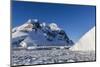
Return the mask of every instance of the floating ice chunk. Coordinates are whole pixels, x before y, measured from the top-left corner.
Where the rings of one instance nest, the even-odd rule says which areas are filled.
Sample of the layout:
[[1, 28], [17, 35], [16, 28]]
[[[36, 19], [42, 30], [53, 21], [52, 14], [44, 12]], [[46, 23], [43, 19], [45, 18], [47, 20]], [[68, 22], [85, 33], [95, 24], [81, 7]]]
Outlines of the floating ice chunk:
[[76, 62], [74, 60], [70, 59], [66, 62]]

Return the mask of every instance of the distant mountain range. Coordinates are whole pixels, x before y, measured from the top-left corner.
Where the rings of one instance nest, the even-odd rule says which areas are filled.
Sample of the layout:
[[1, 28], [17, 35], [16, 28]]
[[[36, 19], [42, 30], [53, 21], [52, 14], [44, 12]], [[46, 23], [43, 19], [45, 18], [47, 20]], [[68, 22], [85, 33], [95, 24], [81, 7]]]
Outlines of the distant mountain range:
[[45, 24], [47, 23], [39, 23], [41, 22], [36, 19], [29, 19], [27, 22], [20, 26], [16, 27], [12, 29], [12, 47], [22, 47], [26, 48], [28, 47], [32, 47], [37, 46], [35, 47], [42, 46], [72, 46], [74, 43], [68, 36], [64, 30], [58, 27], [59, 26], [55, 23]]

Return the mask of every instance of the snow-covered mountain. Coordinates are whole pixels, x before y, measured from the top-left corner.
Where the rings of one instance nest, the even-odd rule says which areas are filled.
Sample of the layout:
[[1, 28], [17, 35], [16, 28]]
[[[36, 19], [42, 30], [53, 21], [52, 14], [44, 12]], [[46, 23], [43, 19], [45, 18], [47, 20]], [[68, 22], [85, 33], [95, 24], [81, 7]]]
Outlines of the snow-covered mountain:
[[44, 23], [40, 23], [37, 19], [29, 19], [27, 22], [20, 26], [16, 27], [12, 29], [12, 46], [15, 47], [22, 47], [20, 46], [24, 47], [28, 47], [32, 46], [30, 47], [35, 46], [70, 46], [74, 44], [72, 40], [70, 40], [65, 32], [65, 31], [58, 27], [59, 26], [55, 23], [48, 24]]
[[70, 48], [70, 50], [77, 51], [95, 51], [95, 27], [94, 27], [86, 33], [74, 46]]

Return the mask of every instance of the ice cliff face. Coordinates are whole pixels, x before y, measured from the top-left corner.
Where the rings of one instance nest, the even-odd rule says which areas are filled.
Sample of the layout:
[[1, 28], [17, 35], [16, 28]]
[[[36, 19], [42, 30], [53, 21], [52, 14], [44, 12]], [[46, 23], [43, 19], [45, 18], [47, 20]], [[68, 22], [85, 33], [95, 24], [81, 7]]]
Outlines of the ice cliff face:
[[65, 31], [58, 27], [59, 26], [55, 23], [48, 24], [44, 23], [40, 23], [37, 19], [31, 20], [30, 18], [27, 22], [20, 26], [16, 27], [12, 29], [12, 46], [15, 47], [21, 47], [36, 46], [69, 46], [73, 45], [73, 41], [69, 39], [66, 33], [65, 32]]
[[77, 51], [95, 51], [95, 27], [94, 27], [86, 33], [74, 46], [70, 48], [70, 50]]

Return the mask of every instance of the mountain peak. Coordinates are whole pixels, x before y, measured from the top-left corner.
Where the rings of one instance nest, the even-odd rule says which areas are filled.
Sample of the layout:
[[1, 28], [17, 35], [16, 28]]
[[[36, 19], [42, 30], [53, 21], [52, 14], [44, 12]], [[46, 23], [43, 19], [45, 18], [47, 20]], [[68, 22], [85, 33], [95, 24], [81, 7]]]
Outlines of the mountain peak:
[[53, 31], [61, 30], [56, 23], [53, 23], [49, 24], [50, 29]]

